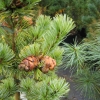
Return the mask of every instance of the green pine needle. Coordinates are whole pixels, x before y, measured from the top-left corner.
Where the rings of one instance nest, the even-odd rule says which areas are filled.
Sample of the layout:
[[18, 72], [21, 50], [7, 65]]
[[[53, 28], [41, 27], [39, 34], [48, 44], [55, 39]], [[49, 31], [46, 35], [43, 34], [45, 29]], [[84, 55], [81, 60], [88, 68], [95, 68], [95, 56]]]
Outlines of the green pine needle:
[[4, 44], [0, 43], [0, 63], [1, 67], [4, 63], [5, 66], [5, 62], [6, 63], [12, 59], [15, 55], [14, 53], [7, 44]]
[[34, 43], [34, 44], [27, 46], [26, 46], [21, 50], [20, 55], [19, 53], [20, 58], [26, 58], [28, 56], [34, 55], [35, 56], [39, 55], [41, 51], [40, 50], [40, 45], [38, 43]]
[[84, 97], [88, 97], [89, 100], [91, 99], [95, 100], [99, 100], [100, 94], [100, 72], [91, 72], [88, 68], [83, 70], [81, 71], [83, 72], [81, 72], [77, 75], [75, 77], [76, 90], [80, 91], [80, 95], [81, 93]]
[[78, 44], [76, 43], [73, 45], [65, 43], [64, 44], [65, 49], [64, 56], [65, 54], [64, 59], [64, 63], [66, 64], [65, 68], [71, 67], [77, 69], [77, 71], [82, 70], [83, 66], [84, 68], [84, 63], [86, 60], [86, 56], [87, 52], [86, 54], [87, 44], [83, 43], [84, 44]]
[[5, 4], [4, 0], [0, 0], [0, 10], [5, 10], [6, 5]]
[[[68, 93], [69, 91], [69, 85], [70, 84], [66, 83], [65, 79], [61, 78], [55, 78], [51, 79], [50, 77], [47, 78], [45, 78], [47, 79], [36, 83], [32, 82], [32, 79], [24, 79], [27, 81], [24, 82], [23, 80], [21, 87], [24, 88], [28, 89], [28, 91], [22, 91], [26, 93], [26, 98], [27, 96], [28, 100], [60, 100], [60, 97], [64, 96], [63, 95]], [[38, 97], [37, 95], [38, 93]], [[28, 87], [30, 88], [27, 88]]]
[[8, 79], [3, 80], [0, 86], [0, 99], [6, 100], [7, 98], [15, 94], [17, 90], [17, 88], [18, 88], [14, 82], [14, 79], [10, 78], [6, 78]]

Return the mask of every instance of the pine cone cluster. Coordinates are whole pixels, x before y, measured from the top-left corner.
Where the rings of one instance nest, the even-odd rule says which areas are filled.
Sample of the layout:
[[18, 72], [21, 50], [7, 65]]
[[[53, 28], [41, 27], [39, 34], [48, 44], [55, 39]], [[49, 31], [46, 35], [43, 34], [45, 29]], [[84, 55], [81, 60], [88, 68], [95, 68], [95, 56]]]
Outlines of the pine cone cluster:
[[[34, 56], [30, 56], [22, 60], [20, 64], [19, 65], [19, 69], [25, 70], [26, 71], [30, 71], [35, 69], [36, 68], [40, 68], [40, 69], [43, 73], [47, 73], [49, 70], [53, 70], [56, 65], [56, 61], [52, 58], [48, 56], [39, 57], [41, 56], [38, 57]], [[39, 67], [38, 67], [40, 63], [40, 65], [43, 65]]]

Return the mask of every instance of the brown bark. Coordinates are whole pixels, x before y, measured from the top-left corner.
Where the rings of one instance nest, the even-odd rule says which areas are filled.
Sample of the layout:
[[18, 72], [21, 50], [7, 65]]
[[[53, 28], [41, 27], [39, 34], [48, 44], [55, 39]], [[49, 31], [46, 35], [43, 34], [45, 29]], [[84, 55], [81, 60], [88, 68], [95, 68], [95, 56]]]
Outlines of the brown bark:
[[13, 51], [17, 52], [16, 51], [16, 48], [15, 39], [17, 35], [17, 34], [16, 30], [14, 34], [13, 32], [12, 39], [12, 43], [13, 43], [12, 47]]
[[20, 100], [20, 92], [17, 92], [15, 95], [15, 100]]

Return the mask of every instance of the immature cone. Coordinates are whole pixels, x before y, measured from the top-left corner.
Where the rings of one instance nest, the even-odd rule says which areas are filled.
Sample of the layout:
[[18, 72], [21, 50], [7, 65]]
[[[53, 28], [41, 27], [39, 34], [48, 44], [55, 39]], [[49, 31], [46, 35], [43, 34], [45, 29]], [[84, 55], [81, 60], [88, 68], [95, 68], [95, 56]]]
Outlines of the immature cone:
[[11, 28], [11, 26], [5, 21], [3, 21], [2, 24], [2, 26], [9, 27], [7, 28]]
[[53, 70], [56, 65], [56, 61], [52, 58], [48, 56], [44, 56], [41, 60], [41, 62], [43, 62], [42, 72], [45, 73], [46, 73], [50, 70]]
[[19, 69], [23, 69], [27, 71], [31, 71], [32, 70], [38, 66], [39, 62], [38, 58], [37, 58], [34, 56], [30, 56], [26, 58], [22, 60], [22, 61], [19, 66]]
[[16, 7], [24, 7], [26, 5], [20, 0], [13, 0], [13, 4], [14, 3]]
[[24, 16], [23, 15], [23, 19], [30, 25], [34, 24], [33, 23], [32, 17]]

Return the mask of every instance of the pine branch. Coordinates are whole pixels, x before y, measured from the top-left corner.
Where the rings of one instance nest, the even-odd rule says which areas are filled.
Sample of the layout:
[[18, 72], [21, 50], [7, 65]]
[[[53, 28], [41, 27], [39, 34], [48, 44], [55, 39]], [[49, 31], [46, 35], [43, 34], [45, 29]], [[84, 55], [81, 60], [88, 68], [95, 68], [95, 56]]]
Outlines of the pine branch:
[[[4, 44], [0, 43], [1, 50], [0, 53], [0, 65], [2, 69], [5, 65], [6, 67], [9, 66], [9, 62], [15, 55], [13, 51], [11, 50], [7, 44]], [[6, 66], [5, 64], [6, 62]], [[8, 64], [8, 65], [7, 66], [7, 64]]]
[[71, 44], [64, 43], [65, 47], [64, 58], [65, 68], [71, 67], [72, 69], [76, 69], [77, 71], [77, 73], [81, 71], [83, 71], [81, 70], [85, 67], [85, 63], [87, 56], [87, 51], [86, 51], [88, 47], [88, 44], [85, 43], [81, 44], [77, 44], [77, 42], [75, 42], [74, 45], [69, 45]]
[[22, 57], [22, 59], [27, 57], [28, 56], [34, 55], [35, 56], [39, 56], [41, 53], [40, 48], [40, 44], [36, 43], [33, 44], [28, 46], [25, 46], [21, 51], [19, 55], [21, 59]]
[[[42, 52], [46, 52], [45, 53], [52, 50], [58, 45], [60, 44], [58, 43], [61, 43], [64, 38], [69, 32], [70, 31], [75, 27], [74, 23], [68, 16], [66, 20], [66, 15], [62, 16], [64, 15], [60, 15], [56, 17], [51, 21], [50, 17], [45, 16], [41, 15], [36, 21], [36, 26], [32, 27], [29, 28], [18, 34], [16, 41], [17, 42], [17, 46], [19, 45], [23, 47], [23, 46], [34, 43], [35, 42], [37, 42], [41, 44], [42, 45], [41, 49], [42, 47], [42, 50], [45, 50]], [[42, 42], [42, 43], [39, 42], [43, 41]]]
[[[26, 93], [26, 97], [30, 100], [34, 99], [33, 98], [37, 100], [37, 99], [40, 100], [48, 100], [46, 99], [51, 100], [59, 100], [61, 96], [62, 96], [67, 93], [68, 93], [69, 89], [69, 84], [64, 81], [66, 80], [59, 78], [52, 79], [48, 77], [47, 79], [46, 77], [46, 80], [39, 82], [35, 83], [30, 79], [29, 78], [27, 79], [22, 80], [21, 85], [22, 91]], [[38, 97], [37, 95], [38, 93]], [[33, 84], [35, 85], [32, 85]]]
[[98, 100], [100, 95], [100, 88], [99, 84], [100, 78], [100, 72], [98, 71], [94, 72], [96, 71], [93, 72], [88, 69], [90, 68], [85, 68], [87, 69], [83, 69], [82, 72], [81, 72], [76, 76], [75, 77], [75, 84], [76, 82], [75, 88], [80, 91], [81, 94], [85, 94], [82, 96], [87, 97], [88, 97], [88, 99]]
[[5, 100], [9, 97], [13, 95], [15, 93], [16, 93], [18, 87], [17, 87], [15, 83], [14, 85], [14, 80], [11, 78], [7, 78], [9, 79], [6, 79], [2, 81], [4, 83], [1, 83], [0, 88], [0, 98], [4, 100], [5, 98]]

